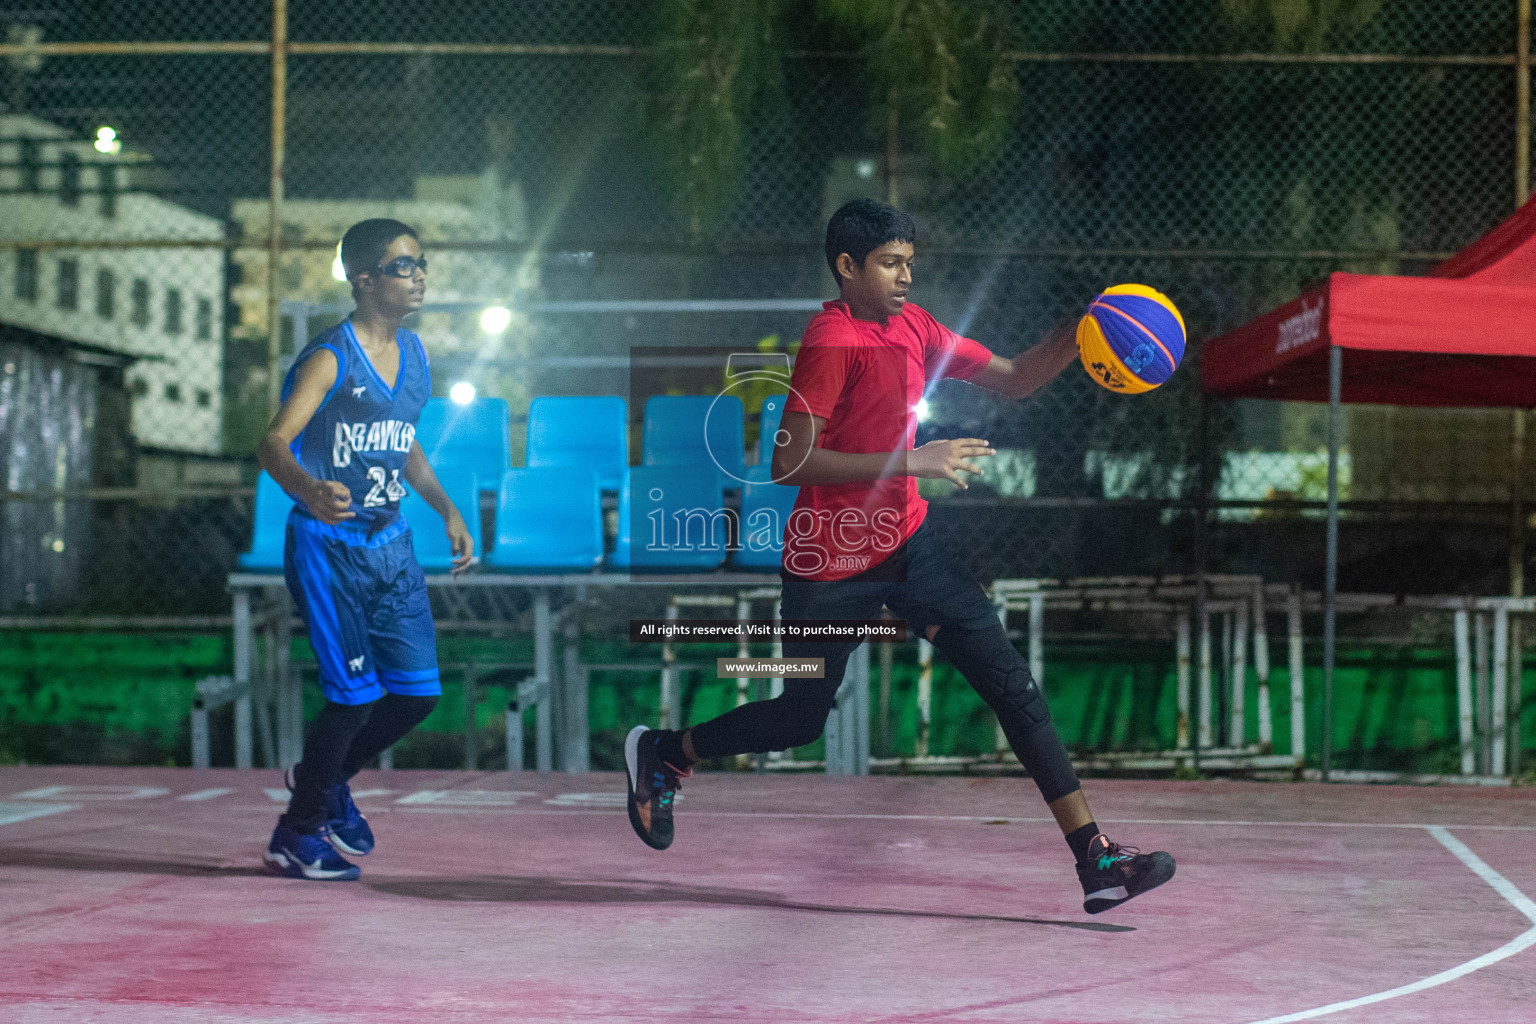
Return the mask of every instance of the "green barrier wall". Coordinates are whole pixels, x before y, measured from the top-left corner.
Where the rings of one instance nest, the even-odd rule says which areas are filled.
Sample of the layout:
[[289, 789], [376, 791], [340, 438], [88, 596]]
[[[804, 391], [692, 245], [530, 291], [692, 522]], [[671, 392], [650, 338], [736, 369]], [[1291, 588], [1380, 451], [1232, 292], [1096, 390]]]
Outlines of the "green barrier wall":
[[[188, 714], [196, 678], [229, 672], [231, 653], [228, 637], [186, 634], [10, 633], [0, 643], [0, 763], [189, 764]], [[1454, 666], [1447, 651], [1431, 648], [1341, 647], [1335, 685], [1335, 767], [1450, 773], [1458, 767]], [[1129, 644], [1114, 647], [1048, 646], [1045, 688], [1062, 737], [1075, 750], [1155, 750], [1172, 746], [1176, 719], [1174, 666], [1166, 646]], [[655, 677], [594, 670], [590, 700], [594, 768], [619, 768], [623, 735], [633, 723], [655, 720], [657, 701]], [[942, 661], [935, 665], [930, 753], [979, 754], [993, 749], [994, 722], [988, 710], [960, 676]], [[461, 678], [448, 672], [443, 699], [427, 722], [396, 751], [398, 767], [453, 767], [462, 763], [465, 713]], [[891, 748], [875, 753], [910, 754], [915, 746], [917, 669], [912, 648], [902, 647], [893, 664]], [[440, 639], [441, 662], [532, 661], [531, 641], [449, 637]], [[506, 685], [482, 685], [476, 713], [483, 767], [500, 766]], [[702, 720], [735, 705], [735, 681], [707, 678], [710, 674], [685, 673], [685, 712], [690, 721]], [[1277, 664], [1270, 685], [1276, 751], [1290, 750], [1289, 677]], [[1521, 724], [1528, 769], [1536, 757], [1536, 661], [1527, 658]], [[1309, 762], [1316, 763], [1322, 729], [1321, 669], [1306, 672]], [[659, 659], [659, 653], [620, 643], [590, 643], [582, 651], [585, 661]], [[214, 716], [214, 763], [230, 763], [228, 710]], [[1258, 687], [1250, 676], [1246, 704], [1250, 736], [1256, 736]], [[683, 648], [684, 659], [710, 662], [735, 648]], [[306, 640], [294, 641], [293, 658], [313, 681], [312, 659]], [[305, 706], [312, 715], [321, 701], [317, 686], [307, 685]], [[872, 701], [878, 701], [878, 661], [873, 659]], [[819, 758], [820, 744], [798, 751], [801, 757]]]

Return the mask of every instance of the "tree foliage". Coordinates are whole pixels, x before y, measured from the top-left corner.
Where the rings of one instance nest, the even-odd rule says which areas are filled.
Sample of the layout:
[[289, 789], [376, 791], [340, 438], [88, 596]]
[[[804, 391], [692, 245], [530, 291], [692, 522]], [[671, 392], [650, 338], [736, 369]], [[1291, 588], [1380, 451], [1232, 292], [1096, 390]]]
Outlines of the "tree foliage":
[[757, 102], [782, 89], [789, 22], [857, 55], [880, 125], [894, 112], [903, 133], [945, 175], [961, 177], [999, 152], [1010, 132], [1019, 91], [1009, 52], [1015, 38], [1006, 9], [996, 0], [819, 0], [797, 4], [784, 0], [663, 0], [655, 23], [649, 68], [653, 132], [672, 194], [691, 235], [698, 241], [711, 235], [727, 212], [740, 180], [747, 123]]
[[1383, 0], [1221, 0], [1222, 6], [1238, 26], [1266, 33], [1274, 51], [1314, 53], [1320, 51], [1339, 36], [1346, 36], [1366, 26], [1381, 9]]
[[651, 115], [656, 141], [676, 202], [692, 237], [709, 236], [728, 208], [740, 176], [746, 121], [757, 98], [780, 83], [782, 54], [779, 31], [783, 0], [665, 0], [659, 11], [650, 64]]
[[1008, 136], [1018, 95], [1016, 72], [1008, 53], [1015, 41], [1006, 8], [989, 0], [818, 0], [818, 13], [836, 37], [857, 49], [876, 104], [883, 115], [894, 101], [900, 122], [913, 124], [918, 145], [942, 173], [956, 177], [970, 171], [997, 153]]

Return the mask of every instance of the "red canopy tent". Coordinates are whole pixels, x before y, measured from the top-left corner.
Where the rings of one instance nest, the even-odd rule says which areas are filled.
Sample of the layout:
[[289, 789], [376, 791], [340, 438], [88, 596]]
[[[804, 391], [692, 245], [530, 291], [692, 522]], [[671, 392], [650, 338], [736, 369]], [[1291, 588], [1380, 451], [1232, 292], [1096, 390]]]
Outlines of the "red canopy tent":
[[1325, 282], [1279, 308], [1203, 345], [1201, 352], [1201, 385], [1212, 396], [1328, 401], [1328, 351], [1333, 348], [1349, 350], [1342, 382], [1342, 401], [1423, 406], [1496, 407], [1536, 407], [1536, 313], [1536, 202], [1528, 202], [1510, 219], [1423, 277], [1378, 276], [1336, 272]]
[[1337, 488], [1338, 408], [1341, 402], [1426, 406], [1530, 408], [1536, 405], [1536, 270], [1536, 202], [1526, 202], [1511, 218], [1422, 277], [1378, 276], [1338, 272], [1289, 303], [1203, 345], [1201, 352], [1201, 387], [1210, 396], [1329, 402], [1328, 518], [1325, 584], [1323, 773], [1327, 779], [1331, 741], [1331, 697], [1334, 654], [1338, 503]]

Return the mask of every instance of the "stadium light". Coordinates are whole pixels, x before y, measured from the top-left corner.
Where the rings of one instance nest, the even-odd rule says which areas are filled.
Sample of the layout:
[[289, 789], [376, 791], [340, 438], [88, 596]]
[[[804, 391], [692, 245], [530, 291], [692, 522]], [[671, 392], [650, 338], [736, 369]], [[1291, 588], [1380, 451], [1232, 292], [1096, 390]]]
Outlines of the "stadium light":
[[122, 147], [116, 130], [109, 126], [103, 126], [97, 129], [94, 143], [94, 147], [98, 152], [109, 155], [118, 153]]
[[929, 404], [926, 398], [921, 398], [913, 409], [918, 423], [928, 422], [930, 414]]
[[481, 315], [480, 322], [481, 329], [487, 334], [498, 335], [506, 331], [511, 321], [511, 311], [504, 306], [492, 306], [485, 309]]
[[476, 389], [472, 383], [465, 381], [460, 381], [453, 384], [450, 390], [449, 397], [454, 403], [462, 405], [470, 404], [476, 398]]
[[331, 268], [331, 274], [334, 280], [341, 282], [347, 282], [347, 277], [341, 256], [341, 246], [339, 241]]

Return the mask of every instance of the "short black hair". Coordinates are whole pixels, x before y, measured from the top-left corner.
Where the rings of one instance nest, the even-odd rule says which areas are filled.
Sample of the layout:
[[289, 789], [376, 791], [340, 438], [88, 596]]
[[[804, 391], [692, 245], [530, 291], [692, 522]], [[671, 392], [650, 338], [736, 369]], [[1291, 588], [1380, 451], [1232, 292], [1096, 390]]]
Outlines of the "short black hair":
[[373, 218], [358, 222], [348, 229], [341, 240], [340, 257], [349, 278], [358, 273], [369, 273], [377, 268], [390, 244], [397, 238], [408, 235], [419, 242], [419, 236], [415, 229], [397, 220], [390, 218]]
[[890, 242], [898, 241], [916, 244], [915, 223], [909, 215], [886, 203], [866, 198], [849, 201], [837, 210], [828, 221], [825, 244], [826, 260], [835, 280], [842, 282], [836, 266], [837, 257], [843, 253], [849, 254], [857, 265], [862, 266], [869, 253]]

